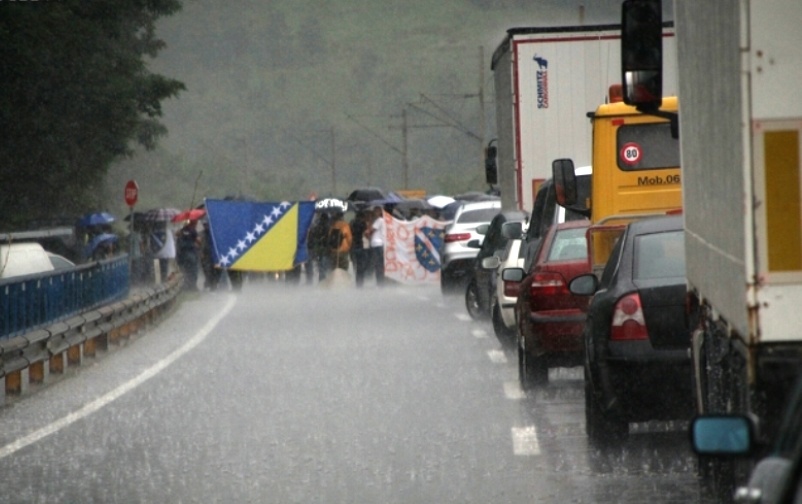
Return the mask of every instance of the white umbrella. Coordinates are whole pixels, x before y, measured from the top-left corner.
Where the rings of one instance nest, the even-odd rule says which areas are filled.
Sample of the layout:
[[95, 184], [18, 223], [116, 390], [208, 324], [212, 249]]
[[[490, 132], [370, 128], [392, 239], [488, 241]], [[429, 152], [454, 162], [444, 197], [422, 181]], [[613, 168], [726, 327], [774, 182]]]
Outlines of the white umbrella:
[[426, 200], [432, 206], [438, 208], [443, 208], [447, 205], [456, 201], [454, 198], [447, 196], [441, 195], [437, 195], [431, 197]]

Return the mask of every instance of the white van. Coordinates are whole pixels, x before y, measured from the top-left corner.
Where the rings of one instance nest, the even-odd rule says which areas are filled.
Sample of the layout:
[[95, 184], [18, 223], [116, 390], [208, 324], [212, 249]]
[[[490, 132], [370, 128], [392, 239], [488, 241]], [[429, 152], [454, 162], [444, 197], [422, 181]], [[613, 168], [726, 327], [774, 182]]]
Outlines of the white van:
[[10, 244], [0, 244], [0, 278], [6, 278], [53, 271], [54, 267], [49, 255], [39, 243], [14, 243]]

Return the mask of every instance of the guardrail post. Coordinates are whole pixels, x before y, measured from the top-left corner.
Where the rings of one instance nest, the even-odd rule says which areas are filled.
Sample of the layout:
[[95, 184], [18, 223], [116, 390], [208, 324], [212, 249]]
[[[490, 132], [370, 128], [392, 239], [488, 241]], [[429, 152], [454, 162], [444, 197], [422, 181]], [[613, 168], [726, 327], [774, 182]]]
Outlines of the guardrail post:
[[74, 345], [68, 348], [67, 353], [67, 361], [68, 365], [73, 366], [80, 366], [83, 361], [83, 344], [77, 344], [79, 345]]
[[7, 374], [5, 378], [5, 393], [8, 394], [20, 395], [26, 392], [28, 388], [29, 378], [29, 371], [27, 367]]
[[66, 356], [64, 352], [60, 353], [52, 356], [49, 360], [49, 372], [52, 374], [63, 374], [66, 367]]
[[49, 367], [46, 361], [37, 361], [39, 362], [32, 363], [29, 367], [29, 377], [31, 383], [41, 384], [46, 382], [49, 377]]

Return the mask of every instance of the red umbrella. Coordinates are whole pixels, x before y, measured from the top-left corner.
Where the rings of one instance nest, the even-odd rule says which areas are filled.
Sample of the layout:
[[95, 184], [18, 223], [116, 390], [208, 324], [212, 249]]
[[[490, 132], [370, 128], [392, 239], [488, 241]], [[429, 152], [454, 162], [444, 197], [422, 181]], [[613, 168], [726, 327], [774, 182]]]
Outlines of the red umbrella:
[[205, 209], [201, 209], [193, 208], [195, 209], [185, 210], [179, 213], [172, 218], [172, 222], [191, 221], [197, 220], [206, 215]]

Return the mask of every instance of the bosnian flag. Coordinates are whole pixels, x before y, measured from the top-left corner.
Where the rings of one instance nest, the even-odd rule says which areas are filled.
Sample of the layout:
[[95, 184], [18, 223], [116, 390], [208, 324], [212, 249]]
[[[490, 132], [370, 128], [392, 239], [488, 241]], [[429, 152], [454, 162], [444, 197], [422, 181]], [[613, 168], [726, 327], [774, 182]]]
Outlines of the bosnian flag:
[[219, 268], [243, 271], [286, 271], [308, 260], [307, 241], [307, 234], [314, 215], [314, 202], [250, 202], [206, 199], [205, 204], [212, 240], [212, 252], [214, 263]]
[[447, 222], [435, 220], [429, 216], [423, 216], [410, 221], [397, 220], [385, 211], [384, 216], [386, 232], [385, 249], [385, 273], [388, 278], [406, 284], [432, 282], [440, 281], [440, 254], [443, 244], [445, 229]]

